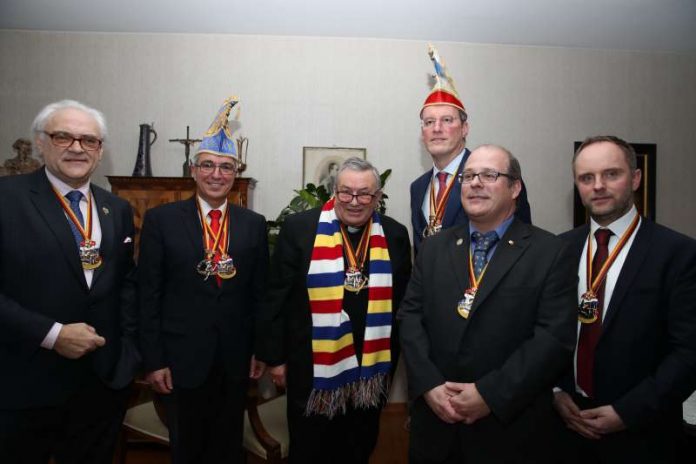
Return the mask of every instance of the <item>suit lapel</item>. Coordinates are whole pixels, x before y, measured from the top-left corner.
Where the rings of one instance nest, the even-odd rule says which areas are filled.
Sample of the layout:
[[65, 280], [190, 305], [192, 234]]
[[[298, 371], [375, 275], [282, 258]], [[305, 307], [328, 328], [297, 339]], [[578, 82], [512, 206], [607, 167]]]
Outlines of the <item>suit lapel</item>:
[[642, 263], [646, 258], [650, 249], [653, 229], [651, 222], [642, 217], [640, 227], [633, 242], [617, 279], [612, 296], [607, 308], [603, 323], [603, 333], [611, 323], [620, 307], [620, 303], [626, 295], [637, 275], [642, 269]]
[[88, 290], [87, 284], [84, 275], [79, 258], [79, 254], [75, 240], [64, 212], [59, 202], [43, 169], [34, 174], [34, 184], [31, 189], [32, 195], [31, 200], [38, 212], [45, 222], [48, 230], [50, 230], [56, 239], [68, 263], [69, 267], [85, 290]]
[[425, 174], [429, 174], [422, 176], [414, 187], [415, 191], [415, 198], [419, 201], [415, 206], [416, 212], [416, 216], [418, 220], [418, 230], [423, 231], [427, 224], [427, 220], [424, 215], [422, 206], [427, 194], [432, 175], [432, 168]]
[[465, 149], [464, 154], [456, 172], [453, 186], [447, 201], [445, 212], [442, 223], [444, 228], [448, 228], [453, 225], [456, 217], [462, 209], [461, 198], [461, 183], [460, 174], [467, 159], [470, 153], [468, 149]]
[[517, 219], [515, 219], [498, 243], [493, 256], [487, 267], [478, 289], [472, 309], [472, 313], [476, 312], [477, 308], [481, 305], [522, 255], [528, 245], [528, 238], [531, 233], [529, 227]]
[[468, 252], [470, 245], [468, 224], [457, 229], [454, 233], [454, 239], [447, 246], [450, 263], [459, 286], [460, 295], [463, 295], [465, 290], [470, 286], [468, 272]]
[[98, 280], [103, 273], [105, 267], [110, 265], [114, 255], [113, 253], [115, 236], [115, 225], [113, 217], [112, 207], [109, 202], [106, 194], [98, 188], [92, 187], [92, 193], [94, 197], [95, 205], [101, 230], [100, 254], [103, 262], [94, 272], [92, 284], [91, 288], [94, 288]]

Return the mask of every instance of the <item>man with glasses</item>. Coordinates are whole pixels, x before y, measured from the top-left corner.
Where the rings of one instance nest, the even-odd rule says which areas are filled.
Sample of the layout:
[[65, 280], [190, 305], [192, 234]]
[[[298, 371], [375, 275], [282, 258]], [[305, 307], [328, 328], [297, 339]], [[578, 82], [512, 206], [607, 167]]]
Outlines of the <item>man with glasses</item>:
[[229, 203], [227, 198], [234, 182], [239, 160], [228, 124], [229, 113], [237, 101], [231, 98], [225, 101], [195, 154], [191, 171], [196, 184], [196, 194], [190, 199], [153, 208], [146, 213], [141, 236], [139, 262], [139, 279], [141, 314], [141, 343], [146, 379], [165, 404], [173, 463], [243, 463], [242, 441], [244, 408], [249, 375], [257, 379], [261, 370], [252, 357], [252, 349], [255, 320], [265, 287], [268, 259], [265, 218], [261, 215]]
[[669, 463], [693, 461], [693, 454], [686, 459], [677, 455], [679, 439], [683, 435], [682, 402], [696, 389], [696, 241], [640, 216], [634, 204], [634, 194], [641, 184], [641, 170], [637, 168], [636, 153], [631, 145], [616, 136], [597, 136], [586, 139], [575, 153], [572, 165], [574, 178], [580, 197], [590, 216], [590, 223], [563, 234], [572, 251], [579, 282], [575, 300], [578, 320], [578, 341], [575, 362], [568, 365], [568, 375], [561, 384], [562, 390], [555, 393], [554, 405], [567, 427], [565, 441], [561, 441], [563, 462], [574, 463]]
[[103, 142], [107, 135], [105, 119], [101, 112], [75, 101], [65, 100], [45, 106], [35, 118], [32, 128], [36, 150], [45, 162], [45, 167], [30, 174], [0, 178], [0, 362], [4, 378], [0, 385], [0, 459], [4, 463], [47, 464], [52, 457], [55, 462], [110, 464], [126, 406], [127, 390], [138, 364], [133, 247], [134, 229], [132, 211], [128, 203], [93, 184], [90, 179], [103, 156]]
[[411, 406], [410, 462], [416, 464], [445, 463], [552, 462], [550, 447], [556, 428], [549, 387], [559, 376], [571, 358], [575, 343], [575, 296], [577, 277], [570, 254], [560, 239], [515, 217], [516, 200], [521, 192], [521, 170], [518, 162], [507, 149], [485, 144], [473, 151], [464, 166], [460, 199], [470, 223], [451, 228], [424, 242], [417, 258], [413, 274], [400, 309], [401, 339], [407, 370]]
[[386, 401], [390, 378], [398, 357], [398, 339], [393, 321], [411, 271], [410, 245], [406, 228], [392, 219], [377, 212], [382, 192], [378, 171], [367, 161], [351, 157], [339, 168], [333, 197], [322, 207], [289, 216], [283, 224], [272, 261], [268, 292], [256, 351], [258, 358], [267, 364], [273, 380], [277, 385], [287, 385], [290, 440], [290, 462], [303, 464], [322, 463], [367, 464], [377, 440], [380, 412]]
[[[436, 71], [433, 89], [426, 99], [421, 110], [421, 136], [425, 148], [432, 158], [433, 167], [413, 182], [410, 187], [411, 206], [414, 248], [417, 252], [423, 238], [437, 234], [442, 230], [466, 222], [466, 215], [457, 194], [461, 186], [459, 176], [470, 153], [466, 147], [466, 139], [469, 129], [468, 116], [445, 66], [434, 47], [429, 45], [429, 54]], [[515, 213], [523, 222], [531, 223], [531, 215], [524, 183], [519, 196], [517, 209]]]

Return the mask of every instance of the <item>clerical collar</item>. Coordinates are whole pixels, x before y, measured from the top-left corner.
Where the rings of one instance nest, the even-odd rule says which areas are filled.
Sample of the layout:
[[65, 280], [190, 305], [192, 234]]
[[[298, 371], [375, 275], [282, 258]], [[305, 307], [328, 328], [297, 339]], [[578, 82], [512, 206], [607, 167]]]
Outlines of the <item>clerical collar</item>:
[[350, 226], [346, 226], [348, 233], [353, 234], [357, 233], [362, 231], [364, 226], [358, 227]]

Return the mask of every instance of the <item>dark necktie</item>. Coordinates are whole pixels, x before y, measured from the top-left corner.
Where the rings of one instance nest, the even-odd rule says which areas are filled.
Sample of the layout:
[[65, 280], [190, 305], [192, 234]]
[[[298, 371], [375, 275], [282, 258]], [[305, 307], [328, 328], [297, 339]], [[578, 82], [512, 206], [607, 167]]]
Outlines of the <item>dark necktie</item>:
[[[214, 243], [216, 237], [220, 229], [220, 219], [222, 214], [220, 210], [212, 210], [207, 214], [210, 218], [210, 226], [214, 236], [212, 237], [213, 243], [207, 245], [211, 247]], [[218, 262], [220, 259], [220, 253], [216, 250], [212, 250], [214, 253], [214, 262]], [[222, 283], [222, 279], [219, 275], [215, 275], [218, 287], [220, 287]]]
[[487, 263], [487, 255], [489, 250], [496, 244], [499, 239], [496, 231], [490, 231], [484, 234], [477, 231], [472, 233], [472, 239], [475, 244], [473, 255], [473, 261], [475, 277], [478, 279]]
[[[604, 304], [605, 278], [600, 286], [597, 290], [596, 298], [598, 299], [598, 317], [596, 321], [590, 324], [581, 324], [577, 358], [577, 382], [581, 389], [590, 397], [594, 397], [594, 382], [593, 378], [594, 358], [595, 349], [601, 334]], [[597, 250], [594, 256], [592, 264], [592, 275], [593, 279], [597, 275], [608, 256], [608, 243], [612, 232], [607, 229], [598, 229], [595, 233], [597, 245]], [[588, 288], [592, 283], [588, 283]]]
[[436, 198], [436, 205], [439, 205], [441, 199], [445, 192], [447, 187], [447, 183], [448, 173], [443, 171], [436, 174], [438, 181], [438, 192]]
[[[79, 207], [80, 202], [83, 196], [82, 192], [75, 190], [68, 192], [65, 196], [68, 200], [71, 209], [80, 223], [80, 224], [84, 229], [84, 219]], [[83, 240], [82, 235], [77, 227], [72, 220], [68, 220], [69, 224], [74, 237], [76, 242], [79, 247]]]

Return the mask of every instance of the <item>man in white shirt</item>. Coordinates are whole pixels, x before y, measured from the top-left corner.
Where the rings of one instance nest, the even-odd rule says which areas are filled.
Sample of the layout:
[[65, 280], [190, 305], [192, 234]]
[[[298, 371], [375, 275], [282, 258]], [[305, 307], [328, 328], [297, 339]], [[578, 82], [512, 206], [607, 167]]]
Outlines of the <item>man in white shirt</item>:
[[555, 394], [554, 405], [569, 430], [562, 454], [567, 462], [595, 463], [676, 462], [675, 452], [682, 425], [681, 404], [696, 387], [696, 241], [638, 215], [632, 196], [641, 183], [641, 172], [636, 166], [636, 154], [629, 144], [615, 136], [597, 136], [586, 139], [576, 152], [573, 161], [574, 179], [581, 198], [591, 217], [590, 223], [562, 235], [574, 251], [578, 264], [579, 285], [578, 290], [578, 339], [574, 368]]
[[33, 124], [35, 146], [46, 166], [30, 174], [0, 179], [0, 358], [4, 381], [0, 383], [0, 454], [4, 463], [48, 463], [51, 456], [58, 463], [110, 463], [125, 408], [127, 389], [139, 361], [135, 339], [137, 315], [133, 276], [133, 216], [128, 203], [91, 183], [90, 178], [102, 158], [104, 138], [108, 135], [104, 118], [100, 112], [75, 101], [65, 100], [48, 105], [40, 111]]

